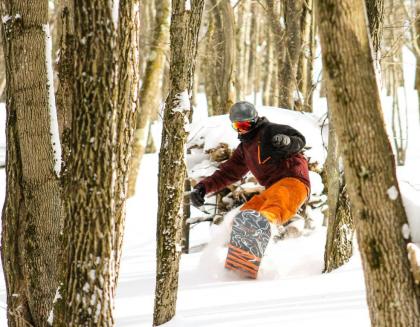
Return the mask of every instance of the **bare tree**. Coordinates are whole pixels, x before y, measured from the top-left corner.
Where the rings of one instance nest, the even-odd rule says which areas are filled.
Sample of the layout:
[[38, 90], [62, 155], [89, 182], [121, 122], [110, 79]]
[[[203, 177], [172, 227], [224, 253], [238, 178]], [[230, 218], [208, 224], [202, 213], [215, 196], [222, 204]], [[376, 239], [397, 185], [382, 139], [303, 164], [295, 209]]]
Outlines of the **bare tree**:
[[73, 93], [74, 71], [74, 52], [75, 48], [74, 37], [74, 15], [73, 2], [69, 0], [66, 0], [62, 2], [61, 10], [62, 9], [59, 20], [56, 24], [60, 26], [59, 42], [60, 46], [59, 53], [59, 61], [57, 66], [58, 70], [58, 83], [56, 95], [57, 101], [58, 120], [63, 147], [63, 158], [64, 166], [67, 159], [69, 150], [68, 147], [71, 124], [71, 117], [73, 106]]
[[206, 94], [210, 114], [216, 115], [225, 114], [235, 101], [234, 96], [234, 70], [235, 48], [234, 25], [234, 17], [232, 8], [229, 0], [212, 0], [208, 2], [211, 7], [209, 14], [209, 22], [206, 52], [206, 67], [205, 72]]
[[384, 9], [384, 0], [365, 0], [365, 4], [366, 4], [370, 35], [371, 37], [375, 60], [379, 60], [378, 56], [380, 48], [383, 31]]
[[[88, 326], [113, 326], [113, 301], [119, 261], [123, 227], [129, 153], [134, 125], [134, 117], [138, 83], [138, 56], [137, 52], [138, 5], [137, 1], [120, 1], [118, 25], [114, 24], [110, 2], [102, 0], [74, 2], [74, 34], [77, 41], [74, 56], [74, 102], [70, 140], [70, 153], [64, 179], [66, 199], [66, 233], [64, 239], [64, 252], [67, 256], [63, 269], [63, 280], [58, 290], [53, 322], [55, 326], [83, 325]], [[116, 30], [117, 25], [119, 29], [119, 36]]]
[[[178, 274], [180, 253], [182, 249], [181, 243], [182, 225], [182, 205], [184, 185], [186, 170], [184, 159], [185, 146], [187, 135], [186, 124], [188, 124], [191, 110], [190, 97], [193, 82], [195, 57], [197, 52], [197, 40], [203, 8], [204, 0], [194, 0], [187, 2], [180, 0], [172, 0], [172, 15], [170, 31], [171, 43], [170, 93], [166, 100], [163, 121], [163, 128], [161, 149], [159, 161], [159, 183], [158, 187], [159, 201], [157, 235], [157, 264], [156, 287], [153, 324], [157, 326], [166, 322], [172, 318], [175, 313], [178, 285]], [[188, 8], [186, 4], [192, 5]]]
[[245, 98], [248, 75], [249, 63], [249, 52], [248, 50], [250, 46], [249, 41], [251, 21], [251, 1], [240, 1], [235, 8], [236, 12], [236, 49], [235, 56], [236, 66], [235, 71], [236, 73], [235, 80], [236, 98], [242, 100]]
[[285, 35], [286, 39], [285, 46], [285, 53], [283, 59], [284, 60], [278, 72], [279, 92], [279, 106], [283, 108], [294, 109], [295, 92], [298, 90], [297, 83], [297, 70], [299, 58], [301, 51], [302, 39], [301, 20], [303, 13], [303, 0], [285, 0], [285, 7], [284, 17], [285, 21]]
[[[329, 114], [328, 154], [325, 166], [325, 171], [327, 179], [328, 201], [328, 228], [324, 259], [324, 271], [329, 272], [339, 267], [348, 261], [351, 257], [353, 253], [353, 246], [354, 226], [353, 217], [350, 208], [350, 203], [346, 186], [341, 154], [339, 152], [339, 147], [336, 132], [331, 118], [332, 112], [330, 109]], [[373, 51], [375, 54], [375, 64], [378, 68], [378, 59], [376, 55], [380, 48], [380, 43], [382, 27], [382, 16], [377, 16], [383, 13], [383, 2], [379, 1], [370, 1], [370, 5], [367, 5], [368, 19], [372, 27], [368, 30], [374, 44]]]
[[1, 2], [1, 14], [3, 18], [3, 45], [6, 69], [6, 99], [7, 121], [6, 133], [7, 147], [6, 178], [6, 197], [2, 215], [2, 260], [7, 289], [7, 310], [9, 326], [46, 326], [55, 291], [58, 284], [59, 238], [63, 220], [59, 181], [61, 153], [53, 86], [51, 50], [51, 38], [48, 21], [48, 1], [39, 1], [9, 0]]
[[129, 171], [132, 154], [132, 145], [134, 137], [136, 115], [138, 111], [139, 83], [139, 29], [140, 23], [139, 0], [119, 0], [118, 39], [118, 86], [117, 90], [118, 94], [115, 112], [116, 118], [116, 168], [117, 170], [115, 198], [116, 211], [115, 232], [115, 241], [113, 250], [115, 254], [115, 278], [114, 287], [116, 287], [118, 280], [125, 223], [125, 203], [128, 196], [128, 189]]
[[380, 96], [375, 74], [366, 18], [365, 5], [362, 0], [318, 1], [320, 34], [324, 68], [328, 79], [328, 98], [329, 106], [333, 113], [333, 122], [337, 129], [337, 133], [343, 156], [346, 175], [365, 276], [368, 302], [372, 326], [420, 326], [420, 301], [419, 290], [410, 271], [406, 246], [409, 240], [405, 239], [401, 230], [408, 223], [399, 191], [391, 148], [384, 126], [381, 108]]
[[353, 247], [354, 225], [353, 219], [350, 208], [350, 203], [346, 186], [339, 148], [336, 132], [331, 119], [332, 113], [330, 109], [329, 116], [329, 121], [328, 152], [327, 158], [324, 169], [327, 181], [326, 185], [328, 197], [328, 213], [327, 236], [324, 257], [324, 272], [330, 272], [348, 262], [353, 253]]
[[384, 9], [385, 13], [385, 21], [386, 27], [383, 39], [383, 54], [381, 62], [383, 75], [387, 92], [392, 98], [392, 127], [393, 145], [398, 165], [404, 165], [408, 140], [408, 124], [407, 105], [402, 105], [403, 100], [406, 104], [407, 100], [405, 94], [400, 88], [404, 86], [403, 61], [403, 54], [402, 52], [405, 41], [406, 30], [404, 27], [405, 17], [403, 7], [399, 2], [392, 0], [388, 0]]
[[130, 164], [128, 197], [134, 195], [140, 163], [146, 148], [152, 117], [152, 112], [157, 111], [162, 97], [157, 95], [162, 87], [165, 61], [168, 49], [169, 36], [170, 0], [158, 0], [156, 3], [156, 12], [154, 29], [152, 39], [151, 50], [147, 60], [145, 73], [142, 82], [139, 99], [139, 109], [136, 119], [136, 128], [134, 138], [132, 159]]

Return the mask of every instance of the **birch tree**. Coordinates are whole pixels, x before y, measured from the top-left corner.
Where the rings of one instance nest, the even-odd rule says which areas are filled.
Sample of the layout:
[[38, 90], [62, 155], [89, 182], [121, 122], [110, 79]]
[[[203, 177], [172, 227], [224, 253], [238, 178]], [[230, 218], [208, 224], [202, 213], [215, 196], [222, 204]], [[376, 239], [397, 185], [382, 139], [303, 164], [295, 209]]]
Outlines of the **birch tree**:
[[350, 199], [352, 206], [365, 277], [368, 304], [372, 326], [416, 326], [420, 324], [420, 292], [409, 269], [407, 246], [409, 239], [404, 238], [403, 231], [408, 225], [398, 186], [393, 155], [385, 129], [382, 114], [379, 90], [376, 79], [366, 19], [365, 5], [362, 0], [328, 0], [318, 1], [320, 34], [324, 69], [328, 80], [328, 98], [329, 106], [333, 113], [333, 120], [342, 150]]
[[51, 51], [51, 39], [48, 22], [48, 1], [9, 0], [1, 2], [1, 14], [3, 18], [3, 43], [5, 58], [7, 84], [6, 89], [6, 102], [7, 120], [6, 133], [7, 151], [6, 174], [6, 197], [2, 214], [2, 260], [7, 292], [7, 313], [9, 326], [46, 326], [58, 280], [57, 268], [59, 259], [59, 236], [62, 226], [62, 210], [59, 180], [61, 160], [61, 153], [53, 86]]
[[170, 91], [165, 103], [165, 110], [163, 120], [163, 128], [161, 149], [159, 159], [159, 179], [158, 186], [159, 202], [157, 232], [157, 263], [156, 286], [153, 323], [156, 327], [166, 322], [172, 318], [175, 313], [178, 285], [179, 258], [182, 248], [181, 244], [182, 224], [182, 203], [185, 177], [186, 173], [185, 160], [185, 146], [188, 133], [187, 128], [191, 110], [190, 97], [193, 82], [195, 57], [197, 50], [197, 40], [203, 8], [204, 0], [192, 0], [188, 2], [181, 0], [173, 0], [170, 31], [171, 49], [170, 74]]

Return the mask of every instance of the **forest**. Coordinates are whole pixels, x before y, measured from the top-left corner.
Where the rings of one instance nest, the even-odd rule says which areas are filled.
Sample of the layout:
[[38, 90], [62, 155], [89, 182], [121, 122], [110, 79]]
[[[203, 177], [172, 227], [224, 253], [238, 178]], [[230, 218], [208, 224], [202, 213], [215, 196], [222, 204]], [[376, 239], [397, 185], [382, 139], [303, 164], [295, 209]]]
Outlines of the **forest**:
[[[10, 327], [39, 326], [338, 326], [413, 327], [420, 325], [420, 0], [73, 0], [1, 0], [0, 93], [0, 198], [3, 202], [1, 232], [0, 325]], [[209, 192], [209, 176], [215, 176], [236, 159], [245, 142], [231, 115], [234, 106], [245, 101], [258, 111], [255, 117], [294, 128], [306, 142], [298, 149], [308, 168], [307, 197], [292, 221], [270, 221], [271, 236], [257, 280], [244, 279], [224, 268], [232, 224], [240, 209], [269, 190], [255, 174], [232, 171], [225, 179], [232, 182]], [[198, 191], [203, 203], [193, 204]]]

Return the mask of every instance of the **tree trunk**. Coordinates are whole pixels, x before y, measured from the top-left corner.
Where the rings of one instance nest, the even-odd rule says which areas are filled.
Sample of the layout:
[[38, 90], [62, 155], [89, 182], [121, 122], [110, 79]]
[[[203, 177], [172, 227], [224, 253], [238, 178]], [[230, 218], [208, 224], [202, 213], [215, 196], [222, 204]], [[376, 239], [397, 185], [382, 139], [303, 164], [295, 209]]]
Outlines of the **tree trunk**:
[[[6, 97], [5, 91], [6, 87], [6, 74], [5, 61], [3, 49], [4, 47], [2, 38], [0, 38], [0, 101], [5, 103]], [[3, 35], [3, 26], [0, 26], [0, 34]]]
[[[163, 324], [171, 319], [175, 314], [178, 285], [179, 258], [182, 248], [181, 244], [182, 230], [182, 207], [184, 184], [186, 170], [184, 157], [186, 140], [188, 133], [186, 129], [191, 111], [190, 98], [194, 73], [194, 63], [197, 50], [197, 41], [203, 7], [204, 0], [193, 0], [189, 3], [182, 0], [172, 0], [172, 17], [170, 30], [171, 44], [171, 62], [170, 75], [171, 87], [169, 95], [166, 101], [163, 123], [162, 141], [159, 162], [159, 183], [158, 187], [159, 201], [157, 233], [157, 264], [156, 287], [154, 310], [154, 327]], [[188, 3], [192, 7], [185, 7]]]
[[[418, 98], [419, 122], [420, 120], [420, 51], [418, 50], [417, 51], [415, 51], [416, 59], [416, 67], [415, 84], [415, 88], [417, 91]], [[415, 5], [416, 18], [415, 19], [415, 41], [417, 48], [420, 49], [420, 0], [416, 0]]]
[[[387, 25], [384, 35], [384, 40], [385, 56], [382, 62], [384, 80], [386, 82], [385, 86], [388, 94], [392, 97], [392, 139], [398, 165], [404, 165], [408, 139], [408, 124], [407, 105], [401, 106], [400, 96], [402, 92], [398, 89], [404, 85], [403, 60], [403, 55], [402, 51], [404, 44], [403, 36], [406, 31], [403, 27], [405, 17], [401, 9], [401, 4], [391, 0], [389, 0], [385, 9], [386, 16], [385, 21]], [[408, 99], [404, 99], [405, 104]]]
[[251, 4], [251, 14], [252, 12], [251, 21], [250, 35], [249, 66], [248, 75], [247, 94], [254, 94], [254, 103], [256, 103], [256, 95], [259, 91], [258, 82], [258, 70], [260, 67], [258, 54], [259, 42], [259, 37], [261, 24], [260, 5], [255, 2]]
[[312, 91], [312, 77], [313, 53], [312, 55], [313, 41], [312, 35], [313, 27], [313, 0], [308, 0], [303, 7], [303, 12], [301, 18], [301, 25], [302, 45], [299, 57], [297, 75], [298, 88], [300, 93], [298, 101], [299, 105], [301, 111], [310, 112], [312, 111], [312, 102], [310, 99]]
[[51, 39], [48, 22], [48, 1], [10, 1], [2, 1], [3, 37], [7, 81], [6, 98], [7, 122], [6, 133], [7, 149], [6, 172], [6, 197], [2, 214], [2, 261], [7, 290], [7, 310], [9, 326], [46, 326], [58, 280], [57, 268], [59, 257], [60, 234], [63, 220], [59, 179], [61, 160], [61, 150], [59, 137], [53, 85], [51, 50]]
[[156, 2], [156, 17], [150, 56], [147, 61], [146, 70], [142, 84], [139, 99], [139, 109], [136, 119], [136, 128], [134, 136], [133, 151], [130, 166], [129, 176], [128, 197], [134, 196], [140, 164], [140, 163], [146, 148], [149, 129], [151, 122], [151, 113], [159, 107], [161, 97], [157, 96], [162, 86], [162, 82], [167, 49], [167, 44], [169, 40], [169, 24], [170, 0], [161, 0]]
[[285, 12], [284, 13], [286, 28], [286, 49], [284, 57], [284, 61], [278, 72], [279, 94], [279, 106], [283, 108], [294, 109], [294, 101], [295, 93], [298, 89], [297, 84], [297, 67], [301, 50], [302, 39], [301, 30], [301, 19], [303, 11], [303, 0], [286, 0]]
[[250, 19], [250, 9], [251, 1], [241, 1], [238, 5], [237, 9], [236, 22], [236, 50], [235, 54], [236, 66], [235, 87], [236, 91], [236, 98], [240, 100], [245, 100], [248, 72], [248, 67], [247, 65], [249, 57], [247, 53], [248, 46], [247, 42]]
[[330, 112], [329, 126], [328, 149], [328, 154], [325, 166], [327, 181], [328, 207], [328, 227], [324, 258], [324, 272], [330, 272], [348, 262], [353, 253], [353, 247], [354, 225], [350, 209], [350, 203], [348, 198], [347, 189], [344, 178], [344, 173], [340, 167], [340, 159], [339, 148], [337, 140], [336, 132], [331, 121], [331, 114]]
[[279, 88], [281, 87], [279, 84], [279, 70], [283, 64], [286, 51], [285, 40], [286, 32], [284, 26], [282, 26], [280, 16], [282, 15], [281, 8], [276, 7], [276, 2], [272, 0], [266, 0], [267, 25], [269, 28], [267, 40], [267, 54], [266, 61], [267, 73], [265, 81], [266, 89], [265, 101], [262, 103], [267, 103], [267, 105], [277, 107], [279, 104]]
[[369, 26], [369, 30], [372, 42], [374, 58], [377, 62], [379, 59], [380, 50], [382, 35], [383, 28], [384, 10], [384, 0], [365, 0], [367, 12]]
[[329, 107], [333, 114], [333, 123], [336, 127], [339, 143], [342, 147], [346, 175], [361, 255], [364, 269], [368, 304], [372, 326], [420, 326], [420, 292], [409, 269], [408, 255], [406, 247], [409, 240], [403, 238], [402, 228], [408, 223], [399, 191], [394, 162], [382, 114], [379, 90], [376, 79], [366, 20], [365, 6], [363, 0], [326, 0], [318, 1], [319, 19], [323, 64], [328, 80], [328, 97]]
[[209, 20], [209, 27], [206, 57], [207, 64], [205, 78], [205, 82], [211, 86], [207, 89], [211, 92], [209, 95], [206, 91], [207, 101], [213, 115], [221, 115], [227, 113], [234, 102], [233, 93], [233, 70], [235, 55], [234, 20], [233, 11], [229, 0], [210, 0], [209, 4], [211, 8]]
[[117, 145], [116, 149], [117, 175], [116, 189], [115, 193], [116, 199], [116, 212], [114, 252], [116, 256], [115, 261], [115, 281], [114, 286], [116, 286], [118, 280], [125, 223], [125, 203], [128, 196], [128, 186], [129, 170], [132, 152], [132, 144], [134, 136], [135, 121], [137, 112], [140, 70], [139, 72], [139, 29], [140, 23], [139, 0], [119, 0], [118, 40], [119, 52], [118, 59], [119, 63], [118, 80], [118, 97], [116, 109], [117, 121], [117, 132], [116, 137]]
[[116, 151], [117, 128], [116, 121], [116, 90], [117, 74], [116, 49], [117, 41], [110, 2], [103, 0], [94, 1], [75, 1], [74, 10], [76, 47], [74, 60], [74, 103], [70, 145], [71, 151], [67, 166], [68, 171], [65, 179], [66, 209], [65, 242], [64, 253], [68, 254], [65, 261], [62, 284], [57, 292], [60, 296], [56, 304], [54, 315], [54, 326], [113, 326], [113, 301], [115, 277], [115, 266], [116, 220], [116, 186], [118, 179]]
[[71, 116], [74, 104], [73, 95], [74, 71], [74, 56], [73, 56], [75, 48], [74, 33], [74, 15], [73, 2], [69, 0], [64, 0], [62, 6], [62, 10], [59, 21], [56, 25], [60, 25], [60, 51], [58, 67], [58, 84], [56, 97], [57, 99], [57, 107], [60, 135], [63, 146], [63, 161], [65, 166], [69, 153], [69, 140], [71, 124]]

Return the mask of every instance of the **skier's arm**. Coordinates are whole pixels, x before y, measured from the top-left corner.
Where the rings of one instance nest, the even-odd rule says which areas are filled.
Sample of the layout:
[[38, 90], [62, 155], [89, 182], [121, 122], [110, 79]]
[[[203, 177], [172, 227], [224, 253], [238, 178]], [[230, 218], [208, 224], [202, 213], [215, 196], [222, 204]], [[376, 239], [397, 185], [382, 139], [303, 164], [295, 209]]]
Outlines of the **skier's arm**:
[[237, 181], [241, 179], [248, 171], [244, 158], [241, 145], [239, 145], [233, 153], [230, 159], [223, 163], [219, 165], [218, 169], [210, 176], [202, 180], [199, 184], [204, 185], [206, 194], [213, 192], [216, 192]]
[[297, 153], [302, 150], [306, 143], [305, 137], [299, 132], [295, 129], [289, 126], [287, 126], [277, 133], [273, 133], [272, 141], [276, 154], [284, 158]]

